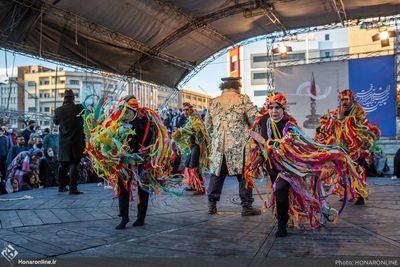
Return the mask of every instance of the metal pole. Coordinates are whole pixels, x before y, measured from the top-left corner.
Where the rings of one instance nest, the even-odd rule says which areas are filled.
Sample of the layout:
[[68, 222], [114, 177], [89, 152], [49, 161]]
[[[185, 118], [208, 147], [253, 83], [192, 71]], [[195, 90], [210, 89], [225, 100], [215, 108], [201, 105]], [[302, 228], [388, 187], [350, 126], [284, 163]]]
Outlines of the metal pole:
[[11, 78], [9, 78], [9, 90], [6, 109], [7, 111], [9, 108], [9, 104], [11, 95], [12, 87]]
[[54, 94], [54, 111], [52, 112], [55, 112], [56, 108], [57, 95], [57, 91], [58, 77], [58, 64], [56, 67], [55, 85]]
[[37, 84], [35, 81], [35, 109], [37, 113], [38, 111], [38, 101], [37, 88]]

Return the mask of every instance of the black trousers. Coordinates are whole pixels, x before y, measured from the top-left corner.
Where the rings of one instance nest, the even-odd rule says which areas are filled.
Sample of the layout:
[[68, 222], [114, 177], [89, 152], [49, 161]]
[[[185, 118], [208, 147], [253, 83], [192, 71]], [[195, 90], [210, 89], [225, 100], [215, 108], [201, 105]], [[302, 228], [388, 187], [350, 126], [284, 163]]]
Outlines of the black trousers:
[[[208, 201], [213, 202], [219, 201], [223, 187], [225, 179], [228, 174], [228, 170], [227, 168], [225, 156], [224, 156], [219, 176], [211, 175], [209, 184], [208, 189]], [[243, 175], [236, 175], [237, 179], [239, 183], [239, 194], [241, 201], [241, 207], [250, 207], [254, 201], [251, 188], [245, 188], [245, 180], [243, 179]]]
[[[65, 188], [68, 184], [70, 190], [77, 190], [79, 171], [79, 169], [80, 161], [76, 162], [60, 162], [59, 171], [59, 187], [61, 188]], [[68, 175], [68, 171], [69, 173], [70, 180], [69, 182]]]
[[[120, 214], [123, 219], [128, 219], [129, 217], [129, 192], [124, 186], [121, 179], [118, 180], [118, 185], [120, 190], [119, 201], [119, 206]], [[140, 201], [140, 202], [137, 206], [137, 219], [140, 221], [144, 221], [147, 213], [149, 197], [149, 193], [141, 188], [142, 187], [138, 187], [138, 193]]]
[[[276, 191], [275, 190], [276, 198], [277, 211], [278, 219], [278, 224], [286, 225], [289, 218], [288, 214], [289, 208], [289, 199], [288, 194], [290, 186], [290, 185], [287, 181], [283, 179], [279, 179], [275, 185]], [[278, 175], [271, 175], [270, 173], [270, 178], [272, 183], [274, 183]]]
[[6, 156], [0, 156], [0, 173], [1, 179], [5, 181], [6, 179], [6, 173], [7, 169], [6, 162]]

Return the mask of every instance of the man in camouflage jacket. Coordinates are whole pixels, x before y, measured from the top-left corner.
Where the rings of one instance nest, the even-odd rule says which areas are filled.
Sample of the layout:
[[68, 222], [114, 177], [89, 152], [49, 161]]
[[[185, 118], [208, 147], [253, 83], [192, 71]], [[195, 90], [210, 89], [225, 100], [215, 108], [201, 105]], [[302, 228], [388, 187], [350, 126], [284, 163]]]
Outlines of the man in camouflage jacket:
[[208, 190], [209, 210], [209, 214], [217, 214], [216, 202], [219, 201], [224, 182], [226, 176], [236, 176], [239, 183], [239, 192], [241, 200], [242, 212], [242, 216], [260, 215], [261, 211], [252, 207], [253, 200], [251, 188], [245, 188], [245, 183], [243, 177], [243, 152], [248, 136], [248, 128], [256, 118], [257, 110], [247, 95], [240, 94], [241, 83], [237, 77], [222, 78], [223, 83], [220, 86], [223, 94], [211, 100], [209, 109], [205, 118], [206, 129], [211, 141], [209, 161], [210, 165], [209, 169], [211, 177]]

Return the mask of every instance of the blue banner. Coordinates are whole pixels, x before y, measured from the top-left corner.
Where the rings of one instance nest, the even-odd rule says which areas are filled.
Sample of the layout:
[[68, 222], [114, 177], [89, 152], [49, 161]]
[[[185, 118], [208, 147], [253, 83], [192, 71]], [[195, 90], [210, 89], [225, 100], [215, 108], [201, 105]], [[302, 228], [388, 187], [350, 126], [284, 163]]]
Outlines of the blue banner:
[[349, 60], [349, 86], [353, 91], [357, 100], [363, 107], [367, 113], [369, 121], [378, 125], [382, 132], [382, 136], [388, 137], [392, 137], [396, 136], [396, 92], [395, 69], [395, 57], [393, 56], [385, 56], [359, 59]]

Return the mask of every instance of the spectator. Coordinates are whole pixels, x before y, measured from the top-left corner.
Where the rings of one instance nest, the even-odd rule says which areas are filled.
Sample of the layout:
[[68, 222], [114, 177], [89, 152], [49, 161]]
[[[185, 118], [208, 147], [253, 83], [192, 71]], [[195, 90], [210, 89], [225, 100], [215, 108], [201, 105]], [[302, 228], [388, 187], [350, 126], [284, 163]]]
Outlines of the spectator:
[[38, 188], [39, 186], [38, 180], [36, 176], [31, 172], [26, 172], [22, 177], [23, 182], [21, 188], [22, 191], [25, 191], [30, 190], [34, 188]]
[[30, 139], [34, 144], [36, 140], [35, 139], [39, 137], [41, 138], [43, 137], [41, 127], [39, 126], [37, 126], [33, 129], [35, 129], [33, 133], [32, 134], [31, 132]]
[[36, 149], [32, 151], [24, 151], [17, 155], [11, 163], [7, 170], [7, 180], [14, 178], [18, 180], [19, 185], [22, 185], [22, 176], [27, 172], [32, 172], [39, 180], [39, 171], [40, 159], [43, 154], [40, 149]]
[[10, 148], [8, 141], [8, 139], [3, 129], [4, 128], [0, 128], [0, 177], [1, 175], [2, 179], [5, 179], [6, 173], [6, 161], [8, 152]]
[[59, 164], [57, 160], [55, 159], [54, 154], [52, 147], [48, 147], [44, 152], [44, 158], [41, 159], [39, 169], [40, 167], [39, 177], [45, 187], [55, 186], [57, 185], [58, 175], [58, 170]]
[[392, 179], [400, 178], [400, 149], [398, 149], [393, 160], [394, 160], [394, 166], [393, 164], [394, 168], [393, 175]]
[[187, 120], [186, 116], [183, 114], [182, 109], [179, 109], [179, 111], [176, 123], [176, 127], [179, 128], [184, 126]]
[[48, 128], [45, 129], [45, 135], [43, 139], [43, 148], [45, 152], [49, 147], [52, 148], [52, 149], [54, 153], [54, 159], [58, 159], [58, 141], [59, 143], [58, 127], [53, 125], [51, 133], [46, 134], [46, 133], [48, 130]]
[[38, 136], [37, 136], [34, 138], [33, 149], [39, 149], [43, 151], [43, 141], [42, 137]]
[[14, 144], [15, 146], [16, 140], [16, 135], [13, 131], [10, 124], [9, 124], [2, 127], [5, 133], [3, 134], [7, 137], [9, 146], [11, 148]]
[[6, 191], [7, 193], [11, 193], [19, 191], [19, 183], [17, 179], [13, 178], [9, 179], [8, 179], [6, 183]]
[[24, 151], [26, 151], [25, 142], [25, 140], [23, 136], [21, 135], [17, 135], [17, 144], [12, 147], [9, 151], [7, 157], [6, 163], [7, 167], [8, 167], [16, 156], [20, 153]]
[[30, 120], [27, 127], [22, 131], [22, 134], [25, 140], [25, 145], [26, 149], [29, 149], [29, 144], [30, 136], [33, 132], [34, 134], [34, 129], [36, 122], [32, 120]]

